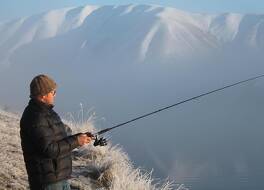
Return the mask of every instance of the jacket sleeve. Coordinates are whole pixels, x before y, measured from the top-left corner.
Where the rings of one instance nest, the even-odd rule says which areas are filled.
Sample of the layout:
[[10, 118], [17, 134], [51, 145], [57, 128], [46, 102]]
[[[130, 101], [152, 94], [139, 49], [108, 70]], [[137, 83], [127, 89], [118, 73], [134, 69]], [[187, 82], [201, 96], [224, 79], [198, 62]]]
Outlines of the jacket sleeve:
[[71, 152], [71, 151], [79, 146], [78, 144], [77, 135], [74, 135], [68, 136], [58, 141], [55, 141], [55, 138], [52, 129], [47, 126], [49, 125], [45, 122], [39, 122], [38, 125], [33, 126], [33, 128], [31, 132], [31, 137], [36, 146], [37, 151], [47, 158], [56, 158], [60, 156]]

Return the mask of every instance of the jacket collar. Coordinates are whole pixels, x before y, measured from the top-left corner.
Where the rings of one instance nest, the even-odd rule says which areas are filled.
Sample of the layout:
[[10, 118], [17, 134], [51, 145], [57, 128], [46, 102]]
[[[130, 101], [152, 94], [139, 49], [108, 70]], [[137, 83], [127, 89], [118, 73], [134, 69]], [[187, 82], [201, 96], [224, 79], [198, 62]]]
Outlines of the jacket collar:
[[54, 105], [49, 105], [37, 100], [38, 99], [31, 98], [28, 105], [31, 106], [37, 107], [38, 109], [45, 110], [49, 110], [53, 109]]

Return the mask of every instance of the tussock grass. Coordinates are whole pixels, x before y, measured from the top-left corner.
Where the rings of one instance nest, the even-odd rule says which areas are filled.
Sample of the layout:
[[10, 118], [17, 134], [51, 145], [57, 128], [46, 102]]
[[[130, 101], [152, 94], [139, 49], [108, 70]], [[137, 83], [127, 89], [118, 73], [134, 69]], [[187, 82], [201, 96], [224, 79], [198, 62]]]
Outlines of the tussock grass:
[[[92, 145], [87, 145], [79, 149], [73, 150], [73, 168], [72, 179], [70, 180], [71, 186], [73, 190], [90, 190], [94, 189], [107, 190], [155, 190], [159, 189], [164, 190], [169, 190], [174, 189], [181, 190], [185, 190], [184, 186], [173, 183], [166, 180], [162, 183], [155, 183], [150, 172], [143, 172], [142, 169], [134, 167], [128, 156], [120, 146], [111, 144], [111, 141], [106, 147], [95, 147]], [[19, 122], [20, 116], [3, 111], [0, 110], [0, 168], [0, 190], [4, 189], [21, 190], [28, 189], [27, 175], [26, 172], [20, 143], [19, 128]], [[83, 118], [78, 120], [70, 119], [65, 121], [70, 127], [67, 132], [74, 134], [87, 131], [95, 132], [94, 122], [97, 118], [92, 114], [84, 120], [83, 112], [81, 114]]]
[[[71, 181], [72, 187], [88, 190], [91, 189], [127, 190], [170, 190], [174, 189], [181, 190], [186, 190], [185, 186], [166, 180], [161, 183], [155, 183], [152, 177], [152, 172], [147, 172], [140, 168], [135, 168], [129, 158], [126, 152], [118, 145], [112, 145], [110, 141], [106, 147], [95, 147], [91, 145], [87, 145], [73, 152], [73, 173], [74, 177]], [[77, 115], [77, 123], [73, 115], [69, 114], [71, 119], [67, 122], [71, 128], [73, 133], [84, 132], [90, 131], [95, 132], [94, 122], [101, 118], [96, 118], [95, 113], [89, 110], [90, 113], [88, 118], [83, 120], [83, 109], [81, 105], [81, 111]]]

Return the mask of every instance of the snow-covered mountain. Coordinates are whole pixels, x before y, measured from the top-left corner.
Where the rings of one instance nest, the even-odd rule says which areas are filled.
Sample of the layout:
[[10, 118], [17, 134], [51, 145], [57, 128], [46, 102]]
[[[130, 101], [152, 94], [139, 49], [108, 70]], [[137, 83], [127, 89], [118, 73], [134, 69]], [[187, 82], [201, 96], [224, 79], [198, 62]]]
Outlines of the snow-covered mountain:
[[[235, 71], [238, 79], [247, 77], [261, 70], [263, 57], [264, 43], [264, 15], [246, 15], [230, 13], [212, 15], [208, 14], [190, 13], [172, 8], [149, 5], [125, 5], [123, 6], [91, 6], [77, 7], [54, 10], [24, 18], [0, 23], [0, 85], [6, 85], [7, 80], [9, 85], [16, 87], [10, 92], [2, 92], [0, 103], [13, 107], [18, 104], [10, 100], [13, 95], [20, 94], [27, 97], [26, 91], [22, 94], [27, 84], [36, 73], [48, 73], [74, 86], [86, 85], [100, 91], [115, 89], [119, 89], [121, 84], [113, 78], [127, 78], [127, 83], [139, 87], [145, 85], [138, 85], [144, 81], [151, 83], [152, 78], [146, 79], [147, 75], [159, 76], [158, 83], [163, 84], [166, 77], [166, 83], [172, 83], [172, 78], [194, 72], [196, 77], [192, 76], [192, 80], [201, 82], [201, 76], [209, 75], [223, 79], [223, 73], [218, 71], [223, 70], [227, 82]], [[111, 83], [109, 87], [97, 88], [105, 82]], [[86, 92], [82, 90], [78, 98], [83, 100]], [[93, 83], [95, 77], [98, 82]], [[135, 75], [139, 77], [133, 79]]]
[[[263, 50], [264, 46], [264, 15], [247, 15], [228, 13], [215, 15], [192, 13], [186, 12], [172, 8], [146, 5], [129, 5], [125, 6], [103, 6], [101, 7], [91, 6], [67, 8], [59, 10], [55, 10], [25, 18], [14, 20], [0, 24], [0, 63], [13, 62], [11, 57], [16, 55], [16, 52], [29, 46], [36, 48], [33, 44], [37, 44], [42, 48], [52, 46], [51, 51], [70, 52], [70, 56], [76, 59], [91, 59], [94, 61], [106, 60], [111, 61], [117, 61], [113, 58], [122, 56], [124, 61], [144, 62], [146, 60], [162, 60], [166, 59], [171, 60], [192, 55], [211, 52], [213, 50], [218, 50], [233, 45], [237, 47], [243, 46]], [[55, 40], [61, 50], [56, 50], [53, 43]]]

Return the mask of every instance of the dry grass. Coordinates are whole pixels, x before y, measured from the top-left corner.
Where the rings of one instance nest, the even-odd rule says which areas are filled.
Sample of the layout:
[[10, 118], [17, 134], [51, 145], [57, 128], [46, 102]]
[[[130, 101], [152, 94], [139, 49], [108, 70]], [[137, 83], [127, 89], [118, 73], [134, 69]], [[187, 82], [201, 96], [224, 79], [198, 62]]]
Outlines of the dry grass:
[[[176, 189], [181, 190], [186, 189], [182, 186], [167, 182], [163, 184], [154, 184], [150, 173], [144, 173], [138, 168], [134, 168], [127, 154], [118, 146], [112, 146], [111, 143], [105, 147], [95, 147], [91, 145], [87, 145], [79, 149], [73, 150], [73, 169], [72, 178], [70, 181], [72, 189], [87, 190], [95, 189], [116, 190], [153, 190], [160, 189], [165, 190]], [[0, 111], [0, 134], [1, 138], [0, 149], [0, 161], [1, 165], [0, 176], [0, 190], [3, 189], [21, 190], [29, 188], [28, 187], [27, 177], [22, 154], [20, 142], [19, 129], [19, 116], [4, 111]], [[93, 123], [94, 117], [93, 113], [85, 122], [83, 119], [76, 121], [72, 119], [66, 123], [71, 127], [73, 133], [85, 131], [94, 131]]]

